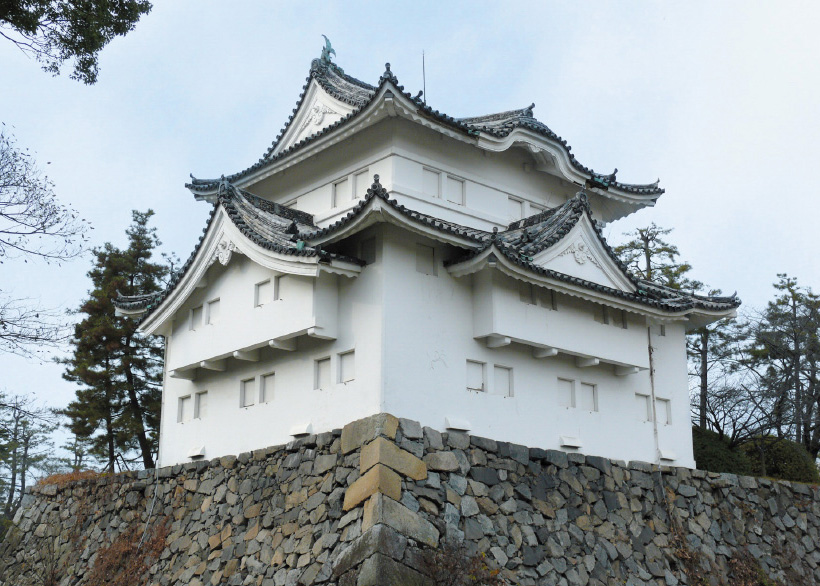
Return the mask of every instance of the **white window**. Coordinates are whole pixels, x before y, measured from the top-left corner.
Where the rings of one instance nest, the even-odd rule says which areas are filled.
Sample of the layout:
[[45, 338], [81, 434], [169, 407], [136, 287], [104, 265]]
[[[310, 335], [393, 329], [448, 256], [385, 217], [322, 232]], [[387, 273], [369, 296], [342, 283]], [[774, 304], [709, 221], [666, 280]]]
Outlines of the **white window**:
[[423, 274], [436, 276], [435, 249], [432, 247], [420, 244], [416, 244], [416, 271]]
[[275, 378], [275, 373], [263, 374], [261, 378], [260, 399], [260, 403], [265, 403], [274, 400]]
[[359, 172], [354, 175], [354, 183], [355, 185], [354, 198], [363, 199], [366, 195], [367, 190], [370, 186], [370, 181], [369, 168]]
[[512, 368], [496, 365], [494, 367], [494, 382], [493, 393], [499, 395], [507, 397], [513, 396], [513, 373]]
[[346, 178], [338, 181], [333, 184], [332, 203], [333, 208], [343, 205], [351, 199], [350, 183], [348, 179]]
[[527, 283], [522, 281], [518, 281], [519, 295], [520, 301], [526, 304], [531, 305], [536, 305], [536, 289], [534, 285], [530, 283]]
[[256, 378], [250, 378], [241, 381], [240, 388], [240, 407], [249, 407], [254, 405], [256, 401]]
[[254, 305], [257, 307], [262, 306], [273, 301], [274, 299], [274, 285], [270, 279], [255, 284], [254, 299]]
[[515, 221], [524, 218], [524, 202], [516, 198], [508, 197], [508, 216], [510, 221]]
[[220, 301], [218, 298], [207, 303], [205, 307], [206, 311], [205, 320], [206, 324], [213, 324], [217, 322], [219, 318], [220, 305]]
[[431, 169], [423, 168], [423, 192], [427, 195], [437, 198], [440, 198], [440, 173]]
[[331, 380], [330, 357], [315, 360], [315, 364], [314, 389], [326, 389], [330, 388]]
[[575, 387], [575, 380], [558, 378], [558, 401], [560, 406], [568, 408], [573, 408], [576, 406]]
[[481, 392], [486, 391], [485, 376], [485, 364], [482, 362], [467, 360], [466, 365], [466, 384], [467, 390]]
[[637, 415], [640, 421], [647, 422], [652, 422], [652, 412], [651, 397], [645, 394], [637, 393], [635, 395], [636, 409]]
[[582, 382], [580, 386], [578, 405], [579, 408], [585, 411], [595, 412], [598, 411], [598, 400], [597, 387], [596, 385]]
[[543, 307], [553, 310], [557, 310], [557, 296], [555, 292], [551, 290], [547, 289], [538, 288], [537, 292], [538, 294], [539, 304]]
[[671, 401], [667, 399], [656, 398], [655, 402], [657, 421], [658, 425], [671, 425], [672, 421], [671, 412]]
[[189, 330], [195, 330], [199, 328], [202, 324], [203, 312], [203, 306], [200, 305], [191, 309], [189, 316]]
[[181, 423], [186, 422], [190, 420], [192, 416], [192, 403], [191, 396], [187, 395], [179, 398], [178, 401], [178, 414], [177, 421]]
[[376, 258], [376, 240], [374, 236], [361, 241], [359, 256], [366, 264], [371, 264], [375, 262]]
[[464, 205], [464, 181], [447, 175], [446, 181], [445, 192], [446, 199], [451, 202], [460, 205]]
[[203, 419], [207, 415], [208, 399], [208, 391], [202, 391], [195, 394], [194, 413], [194, 419]]
[[339, 354], [339, 383], [345, 383], [354, 380], [355, 376], [355, 356], [354, 351]]

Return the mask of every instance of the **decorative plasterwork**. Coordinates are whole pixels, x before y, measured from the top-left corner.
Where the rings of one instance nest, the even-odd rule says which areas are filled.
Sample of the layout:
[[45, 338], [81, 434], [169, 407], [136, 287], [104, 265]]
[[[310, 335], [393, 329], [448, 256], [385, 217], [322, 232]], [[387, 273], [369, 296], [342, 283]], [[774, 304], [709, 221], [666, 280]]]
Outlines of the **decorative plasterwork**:
[[295, 115], [293, 121], [272, 155], [284, 150], [310, 136], [318, 133], [323, 129], [338, 121], [353, 111], [353, 107], [334, 98], [324, 91], [315, 80], [311, 80], [306, 97], [301, 106]]
[[569, 254], [573, 255], [576, 262], [581, 265], [585, 264], [588, 261], [597, 267], [602, 269], [601, 264], [598, 260], [590, 251], [588, 246], [584, 240], [580, 239], [579, 241], [573, 243], [557, 256], [564, 256]]
[[230, 261], [233, 252], [236, 251], [241, 254], [232, 240], [221, 240], [218, 244], [214, 253], [209, 262], [209, 266], [214, 264], [217, 261], [225, 267]]

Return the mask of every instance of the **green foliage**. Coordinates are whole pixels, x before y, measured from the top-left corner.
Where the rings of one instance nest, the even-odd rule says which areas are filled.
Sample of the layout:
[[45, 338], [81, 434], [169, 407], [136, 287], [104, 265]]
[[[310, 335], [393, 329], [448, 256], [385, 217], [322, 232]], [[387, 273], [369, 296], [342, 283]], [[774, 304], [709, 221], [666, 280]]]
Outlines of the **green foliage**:
[[129, 246], [123, 251], [108, 243], [94, 250], [94, 266], [88, 274], [94, 287], [77, 312], [85, 317], [77, 324], [71, 344], [74, 348], [73, 356], [63, 362], [67, 367], [63, 377], [80, 385], [76, 397], [63, 412], [70, 420], [69, 428], [77, 437], [90, 439], [90, 453], [106, 462], [109, 469], [113, 470], [117, 460], [126, 452], [138, 450], [145, 468], [153, 468], [153, 455], [156, 451], [160, 411], [163, 347], [159, 338], [149, 338], [136, 333], [136, 321], [115, 315], [113, 300], [119, 293], [126, 295], [155, 293], [163, 289], [163, 281], [170, 271], [169, 266], [152, 261], [153, 249], [160, 244], [154, 229], [147, 227], [153, 212], [134, 212], [132, 225], [127, 231]]
[[679, 251], [676, 246], [667, 242], [664, 237], [673, 231], [670, 229], [664, 229], [652, 223], [648, 226], [626, 234], [631, 240], [614, 248], [615, 252], [633, 273], [641, 278], [659, 283], [676, 289], [689, 288], [698, 288], [701, 284], [687, 280], [685, 276], [692, 268], [689, 263], [678, 261]]
[[721, 472], [748, 475], [752, 473], [752, 465], [744, 451], [736, 447], [732, 447], [726, 437], [722, 437], [714, 431], [702, 429], [697, 426], [692, 426], [694, 454], [698, 469], [707, 470], [713, 472]]
[[807, 483], [820, 483], [820, 476], [814, 460], [802, 445], [793, 441], [769, 436], [753, 439], [741, 445], [751, 464], [751, 474], [758, 476], [762, 476]]
[[93, 84], [97, 81], [99, 52], [115, 37], [124, 35], [133, 30], [140, 17], [150, 11], [152, 6], [148, 0], [3, 0], [0, 4], [0, 35], [15, 44], [25, 53], [33, 56], [41, 62], [43, 69], [56, 75], [65, 61], [73, 61], [73, 72], [70, 77], [87, 84]]

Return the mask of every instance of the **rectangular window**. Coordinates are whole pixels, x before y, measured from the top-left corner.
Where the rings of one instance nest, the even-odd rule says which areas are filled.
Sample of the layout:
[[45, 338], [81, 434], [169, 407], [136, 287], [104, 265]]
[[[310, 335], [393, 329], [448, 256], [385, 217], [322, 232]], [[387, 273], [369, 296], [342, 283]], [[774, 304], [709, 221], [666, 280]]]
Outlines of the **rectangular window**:
[[263, 374], [261, 378], [260, 399], [260, 403], [265, 403], [273, 400], [274, 398], [275, 373]]
[[330, 388], [331, 382], [330, 357], [315, 360], [315, 372], [314, 389], [326, 389]]
[[494, 384], [493, 393], [499, 395], [507, 397], [513, 396], [513, 375], [512, 368], [496, 365], [494, 367]]
[[207, 415], [208, 399], [208, 392], [206, 391], [196, 392], [195, 398], [194, 411], [194, 419], [203, 419]]
[[601, 311], [601, 323], [605, 324], [609, 324], [610, 322], [609, 308], [606, 306], [602, 306]]
[[665, 337], [666, 335], [666, 329], [665, 325], [660, 325], [659, 328], [659, 335]]
[[445, 193], [447, 201], [460, 205], [464, 205], [464, 181], [447, 175], [446, 182]]
[[485, 378], [485, 364], [477, 361], [467, 360], [466, 365], [466, 384], [467, 390], [481, 392], [486, 391]]
[[568, 379], [558, 378], [558, 401], [560, 406], [568, 408], [574, 408], [576, 405], [575, 390], [574, 388], [575, 384], [574, 380]]
[[639, 420], [645, 422], [652, 422], [652, 409], [650, 396], [645, 394], [635, 393], [636, 410]]
[[241, 381], [240, 390], [240, 407], [249, 407], [255, 404], [256, 400], [256, 378], [250, 378]]
[[198, 306], [190, 310], [190, 315], [189, 330], [195, 330], [199, 328], [202, 324], [203, 310], [203, 306]]
[[435, 249], [432, 247], [420, 244], [416, 244], [416, 271], [428, 275], [436, 275], [435, 253]]
[[208, 302], [205, 307], [206, 311], [205, 320], [207, 324], [213, 324], [217, 322], [219, 318], [220, 304], [220, 299], [216, 299]]
[[668, 399], [664, 399], [656, 398], [655, 402], [657, 419], [658, 425], [671, 425], [671, 401]]
[[427, 195], [437, 198], [440, 198], [440, 173], [426, 168], [423, 168], [423, 192]]
[[540, 288], [536, 291], [538, 292], [539, 304], [543, 307], [553, 310], [557, 310], [557, 296], [555, 292], [551, 290], [547, 289], [542, 289]]
[[259, 307], [273, 301], [274, 297], [273, 293], [274, 287], [270, 279], [268, 279], [255, 285], [254, 298], [254, 306]]
[[369, 168], [359, 172], [354, 175], [354, 181], [355, 185], [354, 198], [359, 199], [363, 199], [366, 195], [367, 190], [370, 186], [370, 181]]
[[376, 241], [375, 237], [364, 239], [360, 244], [360, 250], [359, 257], [367, 264], [371, 264], [375, 262], [376, 258]]
[[628, 329], [628, 321], [627, 314], [625, 310], [618, 310], [618, 321], [617, 325], [623, 329]]
[[339, 354], [339, 383], [345, 383], [354, 380], [355, 376], [355, 362], [354, 351]]
[[178, 414], [177, 421], [181, 423], [186, 422], [190, 420], [192, 415], [192, 405], [191, 396], [187, 395], [179, 398], [178, 401]]
[[519, 295], [520, 301], [529, 305], [536, 305], [536, 289], [533, 284], [524, 282], [522, 281], [518, 281]]
[[508, 199], [508, 216], [510, 221], [515, 221], [524, 218], [524, 202], [516, 198], [510, 197]]
[[338, 207], [351, 200], [350, 184], [349, 180], [346, 178], [333, 183], [332, 203], [332, 207]]
[[596, 385], [582, 382], [580, 385], [579, 401], [578, 407], [584, 411], [597, 412], [598, 410], [598, 397]]

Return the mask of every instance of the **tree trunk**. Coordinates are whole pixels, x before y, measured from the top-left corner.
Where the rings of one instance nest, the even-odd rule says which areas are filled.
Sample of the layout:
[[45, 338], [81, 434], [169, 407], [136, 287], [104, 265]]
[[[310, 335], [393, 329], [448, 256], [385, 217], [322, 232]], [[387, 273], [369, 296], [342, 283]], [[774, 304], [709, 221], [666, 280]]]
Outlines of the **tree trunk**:
[[139, 402], [136, 390], [135, 378], [131, 366], [131, 339], [129, 335], [126, 339], [125, 355], [123, 356], [124, 370], [126, 377], [128, 400], [129, 398], [129, 408], [136, 427], [137, 438], [140, 448], [145, 469], [153, 469], [155, 466], [151, 452], [151, 445], [147, 437], [144, 424], [144, 415], [142, 407]]

